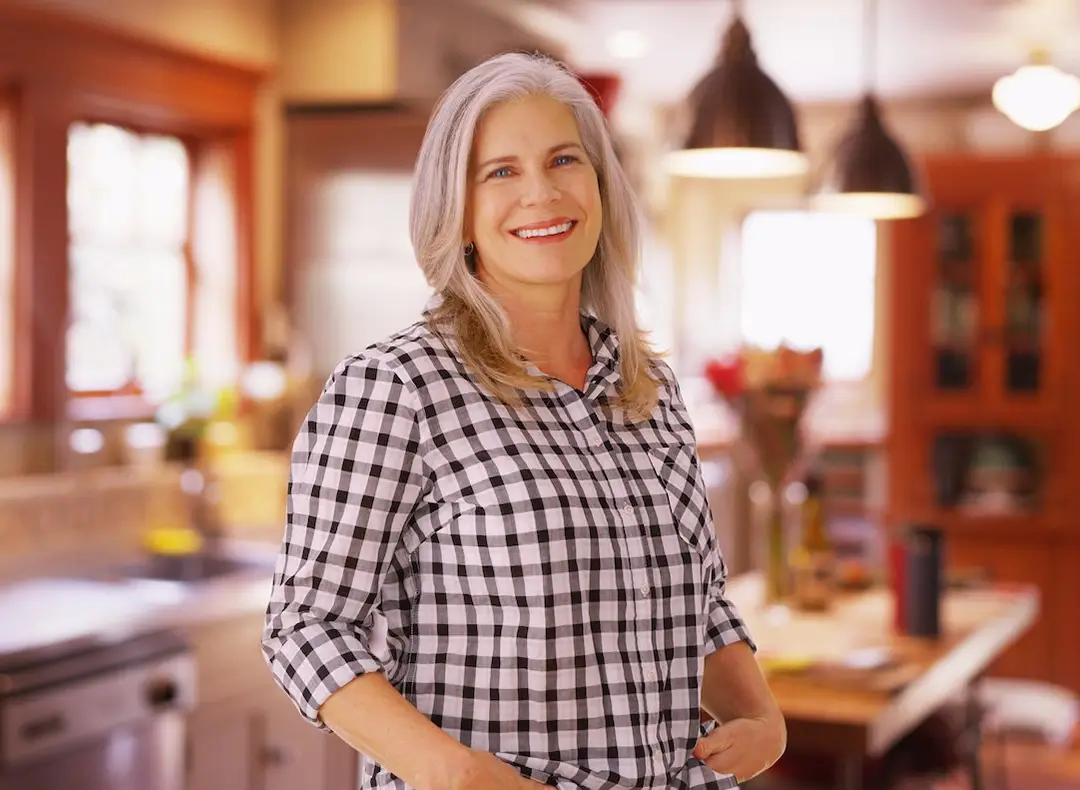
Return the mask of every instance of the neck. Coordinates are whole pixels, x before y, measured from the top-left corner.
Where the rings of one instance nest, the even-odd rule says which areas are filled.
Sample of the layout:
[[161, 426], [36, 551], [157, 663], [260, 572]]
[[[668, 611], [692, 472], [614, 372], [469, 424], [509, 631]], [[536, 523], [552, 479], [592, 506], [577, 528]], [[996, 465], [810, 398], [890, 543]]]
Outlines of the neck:
[[588, 367], [591, 362], [591, 350], [581, 325], [580, 310], [580, 281], [563, 288], [535, 289], [525, 292], [500, 288], [492, 283], [487, 284], [491, 292], [499, 302], [509, 317], [514, 342], [528, 359], [546, 372], [561, 371], [570, 368]]

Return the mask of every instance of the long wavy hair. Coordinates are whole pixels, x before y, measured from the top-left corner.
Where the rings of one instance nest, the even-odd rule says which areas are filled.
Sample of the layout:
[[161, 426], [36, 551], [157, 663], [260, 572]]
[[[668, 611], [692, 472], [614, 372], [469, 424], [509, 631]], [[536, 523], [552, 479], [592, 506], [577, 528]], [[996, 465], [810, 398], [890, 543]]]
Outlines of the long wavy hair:
[[583, 271], [580, 306], [612, 329], [619, 338], [620, 389], [617, 404], [635, 418], [646, 418], [657, 404], [658, 384], [650, 371], [652, 358], [657, 356], [637, 323], [635, 289], [640, 253], [638, 204], [615, 152], [605, 118], [584, 86], [562, 65], [546, 56], [509, 52], [487, 60], [460, 76], [440, 98], [427, 128], [415, 168], [410, 208], [410, 235], [418, 262], [430, 286], [443, 298], [427, 317], [434, 331], [450, 329], [465, 363], [481, 385], [504, 403], [520, 405], [522, 388], [552, 389], [549, 381], [529, 373], [520, 351], [513, 343], [508, 316], [473, 272], [464, 250], [468, 176], [475, 132], [486, 111], [494, 105], [529, 96], [546, 95], [562, 103], [573, 113], [586, 154], [597, 174], [602, 205], [602, 227], [596, 252]]

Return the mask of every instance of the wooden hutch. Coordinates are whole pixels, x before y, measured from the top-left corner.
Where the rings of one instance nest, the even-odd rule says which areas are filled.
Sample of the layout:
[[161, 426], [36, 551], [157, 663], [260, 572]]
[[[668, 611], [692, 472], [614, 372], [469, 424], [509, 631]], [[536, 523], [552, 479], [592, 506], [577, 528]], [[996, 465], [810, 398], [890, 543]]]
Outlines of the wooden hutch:
[[889, 464], [887, 523], [894, 532], [916, 521], [944, 528], [949, 569], [981, 567], [996, 581], [1035, 584], [1043, 594], [1040, 622], [992, 669], [992, 674], [1047, 680], [1080, 691], [1080, 467], [1080, 375], [1076, 370], [1080, 332], [1080, 158], [1038, 156], [1009, 158], [947, 157], [927, 159], [920, 164], [933, 204], [930, 213], [916, 220], [894, 223], [891, 234], [889, 434], [887, 444]]

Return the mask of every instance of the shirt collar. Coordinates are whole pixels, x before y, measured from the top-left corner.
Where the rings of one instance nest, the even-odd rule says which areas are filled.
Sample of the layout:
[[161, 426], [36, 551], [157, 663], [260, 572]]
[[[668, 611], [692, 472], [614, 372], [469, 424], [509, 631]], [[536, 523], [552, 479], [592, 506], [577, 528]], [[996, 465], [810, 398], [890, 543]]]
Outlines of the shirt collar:
[[602, 365], [612, 371], [617, 371], [619, 358], [619, 339], [613, 329], [594, 315], [583, 311], [581, 314], [582, 318], [582, 326], [586, 333], [595, 364]]
[[[593, 314], [582, 310], [581, 315], [581, 325], [586, 334], [595, 365], [603, 368], [605, 378], [617, 382], [619, 369], [619, 338], [613, 329]], [[436, 309], [443, 301], [442, 293], [434, 293], [427, 302], [422, 313], [425, 317]]]

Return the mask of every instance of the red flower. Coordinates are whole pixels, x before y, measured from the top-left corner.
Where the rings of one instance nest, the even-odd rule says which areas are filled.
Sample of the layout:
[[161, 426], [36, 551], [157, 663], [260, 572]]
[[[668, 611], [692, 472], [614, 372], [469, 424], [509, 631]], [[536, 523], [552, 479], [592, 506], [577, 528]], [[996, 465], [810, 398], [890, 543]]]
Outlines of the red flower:
[[705, 366], [705, 375], [715, 390], [725, 398], [730, 400], [736, 398], [745, 392], [745, 384], [743, 362], [740, 357], [725, 361], [714, 359], [707, 362]]

